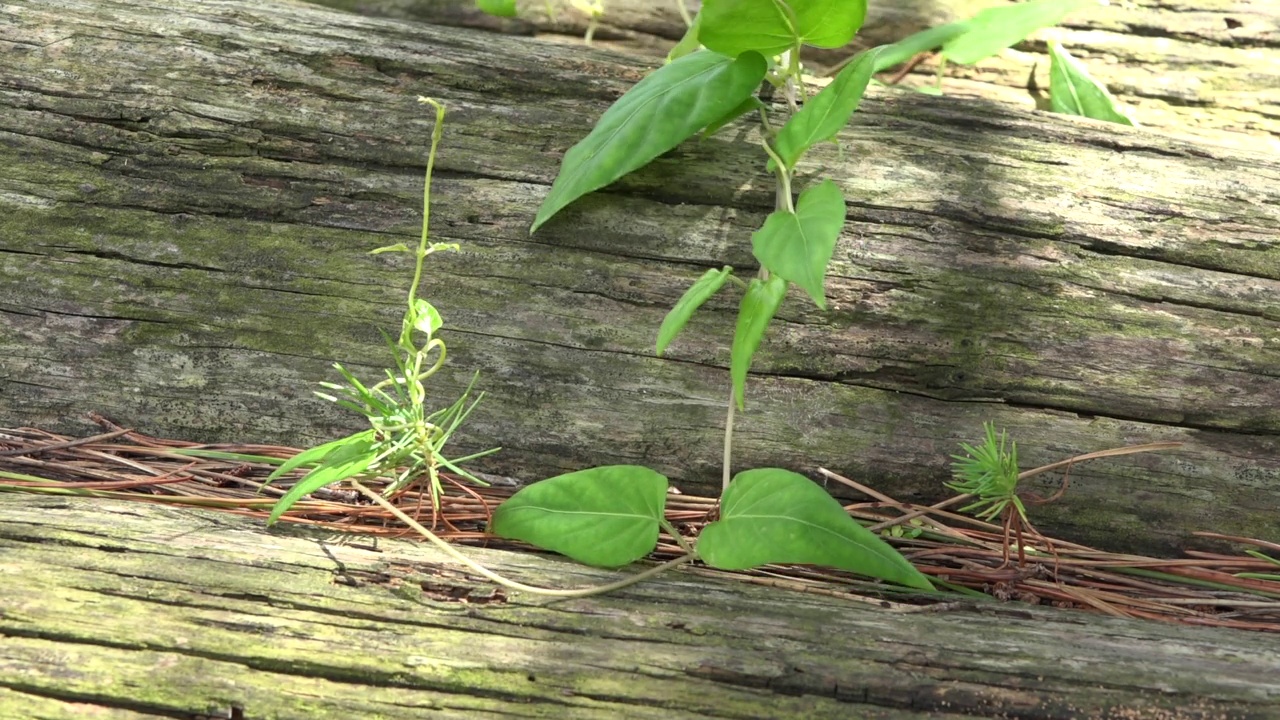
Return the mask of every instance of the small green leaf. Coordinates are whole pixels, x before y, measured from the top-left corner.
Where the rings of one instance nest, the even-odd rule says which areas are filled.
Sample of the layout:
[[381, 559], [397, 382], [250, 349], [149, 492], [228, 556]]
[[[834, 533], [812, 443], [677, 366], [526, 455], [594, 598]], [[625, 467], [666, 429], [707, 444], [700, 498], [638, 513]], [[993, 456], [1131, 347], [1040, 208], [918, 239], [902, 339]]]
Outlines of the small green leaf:
[[773, 317], [785, 296], [786, 279], [774, 274], [766, 282], [755, 278], [751, 280], [741, 302], [731, 352], [731, 374], [734, 396], [739, 410], [744, 409], [745, 384], [748, 371], [753, 358]]
[[326, 454], [317, 467], [286, 492], [274, 505], [267, 521], [268, 525], [274, 524], [285, 511], [303, 497], [330, 484], [341, 481], [364, 472], [376, 459], [379, 452], [372, 440], [372, 430], [343, 439], [339, 445]]
[[794, 213], [783, 210], [772, 213], [761, 228], [752, 235], [753, 254], [771, 272], [795, 284], [805, 290], [820, 308], [825, 309], [824, 281], [827, 268], [846, 218], [846, 205], [839, 187], [828, 179], [800, 194]]
[[765, 104], [754, 95], [746, 99], [723, 117], [707, 126], [701, 133], [701, 139], [705, 139], [713, 135], [725, 126], [742, 116], [746, 114], [766, 107]]
[[701, 559], [713, 567], [726, 570], [740, 570], [772, 563], [793, 563], [829, 566], [923, 590], [933, 590], [930, 581], [896, 551], [876, 535], [853, 520], [836, 500], [824, 490], [803, 476], [783, 469], [765, 468], [740, 472], [725, 491], [721, 501], [721, 519], [706, 526], [700, 534], [696, 549]]
[[866, 0], [724, 0], [704, 0], [700, 13], [702, 20], [699, 41], [708, 48], [730, 56], [753, 50], [766, 55], [774, 55], [806, 44], [827, 48], [841, 47], [850, 41], [865, 19]]
[[666, 59], [668, 63], [690, 54], [698, 50], [701, 45], [698, 38], [701, 21], [701, 14], [699, 13], [694, 19], [692, 24], [687, 28], [686, 32], [681, 39], [669, 52]]
[[844, 68], [829, 85], [807, 101], [801, 109], [792, 116], [779, 132], [774, 145], [777, 153], [789, 169], [793, 168], [800, 156], [812, 146], [834, 137], [847, 123], [857, 108], [875, 69], [880, 48], [875, 48], [862, 53]]
[[388, 252], [413, 252], [410, 248], [403, 243], [395, 243], [397, 244], [377, 248], [369, 251], [369, 254], [380, 254]]
[[1089, 75], [1083, 64], [1055, 42], [1049, 44], [1051, 60], [1050, 79], [1050, 89], [1051, 107], [1054, 112], [1083, 116], [1095, 119], [1129, 125], [1135, 125], [1117, 106], [1114, 99], [1107, 90]]
[[719, 270], [708, 270], [686, 291], [664, 318], [659, 330], [656, 349], [656, 354], [660, 356], [683, 328], [696, 310], [718, 291], [731, 275], [732, 269], [729, 265]]
[[1036, 0], [1012, 5], [1005, 5], [984, 9], [965, 22], [968, 30], [943, 44], [943, 55], [947, 60], [965, 65], [973, 64], [989, 57], [1021, 41], [1038, 29], [1056, 24], [1073, 11], [1097, 0]]
[[619, 567], [640, 559], [654, 549], [663, 517], [668, 482], [665, 476], [643, 466], [616, 465], [597, 467], [553, 477], [524, 487], [494, 510], [490, 532], [505, 538], [519, 540], [562, 554], [588, 565], [603, 567]]
[[517, 13], [516, 0], [476, 0], [476, 6], [483, 12], [490, 15], [500, 17], [515, 17]]
[[531, 233], [575, 199], [609, 184], [673, 148], [733, 109], [754, 92], [764, 76], [768, 64], [758, 53], [747, 53], [735, 59], [704, 50], [687, 55], [656, 70], [638, 83], [607, 110], [587, 137], [572, 147], [564, 157], [560, 171], [531, 228]]
[[955, 22], [944, 25], [928, 28], [911, 35], [890, 45], [882, 46], [875, 60], [875, 74], [908, 61], [919, 53], [932, 51], [968, 30], [968, 22]]

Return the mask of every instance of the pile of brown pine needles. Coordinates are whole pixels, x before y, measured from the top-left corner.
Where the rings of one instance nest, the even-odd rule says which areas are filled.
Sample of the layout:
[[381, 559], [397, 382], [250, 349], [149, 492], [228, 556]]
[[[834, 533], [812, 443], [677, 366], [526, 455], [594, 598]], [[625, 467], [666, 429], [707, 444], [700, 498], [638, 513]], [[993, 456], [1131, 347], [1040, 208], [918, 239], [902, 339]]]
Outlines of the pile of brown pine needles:
[[[950, 502], [926, 508], [903, 503], [823, 469], [822, 474], [871, 496], [873, 501], [846, 506], [851, 515], [877, 529], [902, 528], [901, 537], [887, 537], [918, 569], [964, 596], [1091, 610], [1119, 617], [1140, 618], [1280, 633], [1280, 544], [1205, 532], [1196, 535], [1246, 547], [1246, 554], [1236, 555], [1189, 551], [1186, 559], [1162, 559], [1098, 551], [1081, 545], [1031, 534], [1022, 537], [1022, 552], [1011, 553], [1004, 528], [944, 509]], [[108, 431], [92, 437], [72, 438], [30, 428], [0, 429], [0, 490], [108, 498], [210, 508], [263, 518], [297, 475], [266, 487], [263, 483], [275, 464], [228, 459], [235, 455], [287, 458], [299, 452], [293, 448], [257, 445], [207, 445], [149, 437], [93, 417]], [[394, 503], [448, 540], [473, 544], [516, 545], [483, 532], [493, 508], [514, 492], [517, 485], [480, 488], [452, 479], [436, 513], [427, 494], [412, 487], [394, 498]], [[413, 537], [413, 533], [389, 513], [351, 491], [322, 490], [293, 506], [281, 520], [337, 531], [384, 537]], [[800, 566], [770, 566], [739, 575], [749, 581], [826, 594], [886, 597], [888, 588], [835, 570]], [[667, 500], [667, 517], [682, 533], [697, 534], [717, 500], [674, 493]], [[671, 558], [682, 552], [670, 538], [662, 537], [654, 557]], [[930, 598], [894, 593], [895, 599], [917, 603]]]

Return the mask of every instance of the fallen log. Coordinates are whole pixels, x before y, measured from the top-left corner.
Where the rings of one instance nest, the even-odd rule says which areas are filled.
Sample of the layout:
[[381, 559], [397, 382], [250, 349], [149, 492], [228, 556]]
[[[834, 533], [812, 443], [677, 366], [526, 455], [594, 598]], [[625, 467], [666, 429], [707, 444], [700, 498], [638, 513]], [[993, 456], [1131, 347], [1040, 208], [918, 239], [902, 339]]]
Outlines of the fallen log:
[[[1280, 152], [1280, 123], [1276, 112], [1280, 91], [1280, 4], [1266, 0], [1214, 0], [1188, 5], [1149, 0], [1088, 6], [1070, 15], [1060, 26], [1043, 30], [1008, 51], [970, 67], [949, 65], [940, 88], [950, 96], [980, 97], [1033, 109], [1037, 102], [1026, 86], [1033, 73], [1039, 88], [1049, 87], [1048, 41], [1056, 41], [1085, 62], [1089, 70], [1145, 126], [1200, 141]], [[443, 24], [528, 35], [579, 45], [587, 27], [587, 15], [568, 9], [549, 14], [545, 0], [521, 0], [518, 19], [497, 19], [480, 12], [472, 0], [310, 0], [319, 4], [385, 17], [402, 17]], [[806, 49], [805, 59], [821, 73], [862, 49], [892, 43], [923, 29], [971, 17], [981, 9], [1006, 4], [1005, 0], [871, 0], [866, 21], [850, 46], [836, 50]], [[595, 33], [596, 45], [661, 59], [686, 30], [676, 0], [609, 0]], [[936, 85], [938, 65], [936, 59], [917, 66], [902, 81], [907, 88]], [[566, 3], [550, 0], [552, 10]]]
[[[359, 420], [309, 395], [334, 359], [368, 378], [388, 363], [378, 328], [397, 328], [410, 272], [405, 259], [366, 251], [418, 235], [421, 175], [432, 121], [413, 98], [437, 96], [451, 108], [434, 187], [433, 237], [462, 243], [461, 252], [433, 255], [425, 288], [445, 317], [451, 353], [436, 396], [449, 403], [477, 370], [487, 396], [458, 441], [459, 452], [503, 446], [478, 469], [532, 479], [597, 464], [642, 462], [692, 490], [716, 485], [734, 297], [715, 298], [662, 360], [651, 354], [656, 327], [689, 283], [710, 266], [753, 267], [747, 237], [772, 207], [773, 192], [751, 130], [736, 126], [702, 143], [688, 143], [634, 176], [574, 204], [531, 238], [526, 230], [564, 152], [651, 65], [632, 58], [496, 35], [360, 17], [294, 4], [37, 0], [0, 9], [0, 364], [0, 424], [84, 433], [87, 410], [156, 435], [206, 441], [313, 443], [359, 427]], [[973, 101], [873, 91], [836, 148], [815, 152], [806, 172], [832, 176], [853, 200], [828, 287], [829, 313], [794, 298], [784, 304], [750, 379], [734, 467], [831, 468], [915, 501], [938, 500], [957, 441], [975, 441], [985, 419], [1010, 428], [1027, 467], [1132, 442], [1181, 441], [1184, 450], [1074, 467], [1066, 499], [1032, 511], [1045, 531], [1096, 546], [1169, 553], [1199, 529], [1279, 541], [1280, 343], [1280, 164], [1275, 157]], [[1060, 477], [1035, 486], [1049, 495]]]
[[[333, 538], [307, 529], [265, 533], [257, 522], [210, 511], [111, 501], [0, 495], [0, 570], [5, 584], [0, 613], [0, 716], [7, 718], [201, 718], [290, 719], [535, 717], [590, 718], [970, 718], [1259, 719], [1272, 717], [1280, 695], [1280, 653], [1271, 635], [1115, 619], [992, 601], [925, 607], [761, 587], [719, 574], [679, 571], [608, 595], [554, 601], [496, 590], [441, 553], [413, 542]], [[534, 554], [467, 548], [467, 553], [505, 574], [560, 586], [596, 585], [617, 575]]]

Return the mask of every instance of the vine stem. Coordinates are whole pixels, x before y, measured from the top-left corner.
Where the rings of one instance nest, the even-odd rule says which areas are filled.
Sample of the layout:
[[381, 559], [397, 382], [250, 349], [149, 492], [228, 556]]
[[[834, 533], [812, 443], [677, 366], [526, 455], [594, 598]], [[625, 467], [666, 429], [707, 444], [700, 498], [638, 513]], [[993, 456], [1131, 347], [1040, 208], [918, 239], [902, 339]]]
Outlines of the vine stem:
[[[791, 185], [791, 172], [774, 149], [770, 146], [768, 137], [773, 134], [766, 111], [761, 107], [760, 118], [766, 139], [761, 142], [765, 151], [775, 164], [776, 170], [775, 210], [795, 213]], [[731, 379], [728, 406], [725, 427], [722, 464], [722, 492], [727, 490], [732, 478], [731, 468], [733, 435], [735, 416], [735, 395]], [[794, 76], [798, 76], [799, 68], [798, 61], [793, 58], [792, 52], [783, 53], [783, 62], [787, 65], [789, 76], [786, 81], [788, 106], [793, 113], [796, 109], [795, 98], [796, 81]], [[770, 278], [768, 269], [761, 264], [757, 276], [762, 281], [766, 281]]]
[[686, 28], [691, 27], [693, 23], [693, 20], [686, 4], [685, 0], [676, 0], [676, 3], [681, 16], [685, 24]]
[[389, 512], [421, 535], [450, 557], [494, 583], [514, 590], [552, 597], [578, 598], [611, 592], [645, 580], [662, 572], [693, 561], [697, 556], [688, 554], [612, 583], [584, 588], [558, 589], [533, 586], [509, 579], [494, 572], [470, 559], [381, 496], [355, 480], [350, 482], [357, 491]]
[[733, 383], [731, 379], [724, 439], [722, 469], [722, 492], [727, 489], [731, 481], [731, 464], [733, 431], [735, 416], [735, 397]]
[[435, 99], [419, 96], [418, 102], [432, 106], [436, 112], [435, 122], [433, 127], [424, 183], [423, 220], [419, 246], [416, 256], [415, 271], [409, 293], [410, 312], [421, 281], [425, 259], [429, 252], [428, 248], [431, 180], [439, 143], [442, 136], [445, 113], [445, 106]]

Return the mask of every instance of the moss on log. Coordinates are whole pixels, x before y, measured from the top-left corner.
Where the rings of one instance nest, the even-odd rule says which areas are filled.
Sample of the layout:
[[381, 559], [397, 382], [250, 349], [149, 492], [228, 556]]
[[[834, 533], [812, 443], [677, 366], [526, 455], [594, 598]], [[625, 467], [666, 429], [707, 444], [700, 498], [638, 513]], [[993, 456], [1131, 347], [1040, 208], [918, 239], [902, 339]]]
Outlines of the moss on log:
[[[410, 273], [406, 258], [365, 252], [418, 234], [421, 176], [432, 119], [413, 98], [434, 95], [451, 107], [435, 184], [433, 233], [463, 250], [433, 256], [424, 288], [445, 317], [452, 355], [435, 397], [450, 403], [476, 370], [487, 396], [459, 441], [459, 452], [503, 446], [481, 469], [531, 479], [595, 464], [647, 463], [692, 490], [716, 486], [734, 297], [716, 297], [662, 360], [651, 355], [656, 327], [689, 283], [709, 267], [753, 268], [747, 237], [772, 207], [773, 189], [751, 130], [739, 125], [703, 143], [687, 144], [608, 190], [574, 204], [532, 238], [526, 230], [563, 154], [649, 66], [637, 59], [493, 34], [362, 17], [291, 3], [33, 1], [0, 9], [0, 423], [83, 433], [88, 410], [153, 434], [204, 441], [312, 443], [360, 425], [309, 393], [335, 360], [371, 378], [387, 363], [378, 327], [397, 328]], [[975, 440], [985, 419], [1011, 428], [1026, 466], [1127, 443], [1172, 440], [1187, 443], [1183, 452], [1130, 457], [1073, 468], [1066, 499], [1033, 512], [1043, 529], [1078, 541], [1133, 551], [1170, 552], [1199, 528], [1276, 540], [1280, 490], [1280, 163], [1276, 157], [974, 101], [873, 91], [836, 148], [815, 151], [802, 173], [831, 175], [850, 199], [849, 218], [832, 267], [825, 314], [797, 295], [785, 303], [750, 378], [735, 467], [832, 468], [912, 502], [938, 499], [957, 440]]]
[[[1280, 701], [1280, 651], [1267, 635], [1131, 621], [990, 602], [932, 611], [749, 585], [720, 576], [679, 572], [602, 597], [554, 601], [496, 591], [434, 549], [407, 542], [342, 541], [306, 531], [264, 532], [256, 521], [217, 513], [134, 503], [0, 495], [0, 718], [226, 718], [234, 707], [250, 720], [453, 719], [490, 717], [621, 718], [866, 718], [874, 720], [990, 718], [1156, 720], [1263, 720]], [[599, 584], [615, 575], [532, 554], [466, 549], [503, 574], [555, 586]]]

